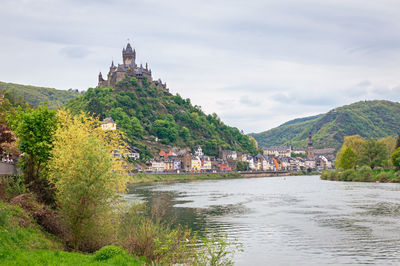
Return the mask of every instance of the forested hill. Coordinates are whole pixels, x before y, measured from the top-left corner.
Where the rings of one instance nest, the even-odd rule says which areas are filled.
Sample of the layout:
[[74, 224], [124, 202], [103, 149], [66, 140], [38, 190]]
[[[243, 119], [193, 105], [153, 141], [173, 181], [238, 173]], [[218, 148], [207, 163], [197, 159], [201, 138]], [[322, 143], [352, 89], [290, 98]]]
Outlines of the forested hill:
[[225, 125], [216, 114], [207, 115], [198, 107], [192, 105], [189, 99], [184, 99], [178, 95], [173, 95], [160, 89], [152, 87], [150, 83], [145, 81], [140, 86], [136, 78], [127, 78], [117, 84], [117, 88], [105, 87], [89, 88], [85, 94], [67, 104], [67, 108], [75, 112], [82, 110], [97, 115], [102, 119], [110, 115], [120, 128], [125, 131], [132, 144], [140, 148], [142, 153], [146, 153], [145, 149], [150, 148], [156, 136], [164, 144], [169, 146], [190, 147], [200, 144], [207, 155], [217, 155], [219, 147], [223, 149], [232, 149], [243, 152], [256, 153], [256, 144], [248, 136], [241, 133], [238, 129]]
[[358, 134], [365, 138], [380, 138], [388, 136], [396, 136], [400, 131], [400, 103], [388, 101], [361, 101], [334, 109], [325, 114], [293, 120], [285, 123], [280, 126], [264, 132], [249, 134], [256, 139], [260, 146], [267, 147], [275, 145], [283, 145], [290, 144], [298, 148], [305, 148], [307, 144], [307, 138], [310, 131], [313, 135], [314, 147], [319, 148], [333, 147], [338, 149], [342, 144], [345, 136]]
[[34, 106], [40, 105], [47, 102], [48, 107], [52, 109], [58, 108], [62, 106], [70, 100], [79, 96], [80, 94], [79, 92], [75, 91], [58, 90], [53, 88], [40, 87], [28, 85], [23, 85], [11, 83], [0, 82], [0, 92], [6, 89], [7, 93], [6, 96], [10, 101], [12, 103], [16, 105], [20, 103], [26, 102]]

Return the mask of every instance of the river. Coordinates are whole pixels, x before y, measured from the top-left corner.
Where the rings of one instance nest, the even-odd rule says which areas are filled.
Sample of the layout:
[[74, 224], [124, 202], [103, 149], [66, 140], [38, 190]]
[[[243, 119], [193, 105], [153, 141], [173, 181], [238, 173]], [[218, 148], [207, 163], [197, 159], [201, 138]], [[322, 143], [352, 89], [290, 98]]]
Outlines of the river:
[[390, 265], [400, 265], [400, 184], [362, 183], [354, 183], [327, 181], [320, 180], [318, 176], [298, 176], [294, 177], [275, 177], [239, 179], [140, 185], [131, 186], [127, 198], [131, 200], [138, 199], [144, 201], [150, 206], [156, 206], [165, 211], [165, 218], [202, 232], [220, 230], [226, 231], [230, 239], [236, 239], [243, 244], [244, 251], [235, 256], [235, 265], [340, 265], [347, 264], [354, 265], [367, 264]]

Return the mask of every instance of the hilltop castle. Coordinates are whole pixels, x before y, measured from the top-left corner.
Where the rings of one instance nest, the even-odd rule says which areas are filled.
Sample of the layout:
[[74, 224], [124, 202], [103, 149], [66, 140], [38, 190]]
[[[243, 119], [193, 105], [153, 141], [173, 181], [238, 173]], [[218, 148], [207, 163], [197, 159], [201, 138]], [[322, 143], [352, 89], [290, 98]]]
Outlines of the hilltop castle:
[[165, 92], [169, 92], [167, 88], [166, 83], [162, 83], [161, 78], [153, 82], [151, 69], [148, 68], [147, 62], [144, 68], [141, 63], [141, 65], [137, 67], [136, 60], [136, 52], [128, 42], [126, 47], [122, 51], [123, 64], [118, 64], [118, 66], [115, 66], [113, 60], [112, 62], [107, 76], [107, 80], [103, 79], [102, 73], [100, 71], [98, 78], [98, 86], [100, 87], [109, 86], [114, 87], [119, 82], [125, 79], [125, 77], [133, 77], [137, 78], [140, 85], [141, 85], [144, 78], [149, 82], [155, 87], [161, 89]]

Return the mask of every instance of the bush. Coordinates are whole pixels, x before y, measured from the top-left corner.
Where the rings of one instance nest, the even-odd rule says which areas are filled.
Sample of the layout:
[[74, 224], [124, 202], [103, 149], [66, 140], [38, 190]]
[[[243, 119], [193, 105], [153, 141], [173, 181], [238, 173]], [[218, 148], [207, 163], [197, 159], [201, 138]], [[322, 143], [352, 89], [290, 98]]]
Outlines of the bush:
[[155, 217], [155, 222], [151, 218], [145, 217], [143, 213], [145, 210], [143, 205], [134, 204], [122, 218], [119, 230], [119, 240], [122, 247], [127, 250], [130, 254], [134, 254], [138, 256], [144, 256], [150, 260], [163, 264], [189, 263], [195, 251], [193, 248], [196, 242], [196, 235], [191, 235], [191, 231], [185, 228], [179, 226], [173, 230], [168, 224], [161, 222], [159, 218]]
[[112, 245], [108, 245], [103, 247], [99, 250], [94, 253], [94, 259], [98, 261], [108, 260], [109, 259], [115, 256], [120, 255], [124, 256], [127, 255], [126, 251], [124, 250], [120, 247]]
[[362, 166], [357, 172], [357, 175], [359, 180], [357, 181], [363, 181], [361, 182], [368, 181], [371, 179], [373, 172], [371, 168], [369, 166], [365, 165], [366, 166]]
[[241, 245], [236, 242], [228, 242], [226, 235], [210, 234], [209, 237], [199, 237], [188, 229], [184, 227], [180, 226], [173, 228], [168, 224], [161, 222], [159, 218], [153, 213], [153, 219], [144, 215], [144, 205], [134, 204], [123, 217], [119, 229], [119, 239], [121, 246], [131, 254], [138, 256], [144, 256], [148, 259], [157, 263], [169, 265], [175, 264], [194, 265], [233, 265], [232, 258], [236, 252], [241, 251]]
[[24, 194], [28, 191], [25, 185], [24, 180], [22, 176], [11, 176], [9, 177], [5, 177], [1, 180], [0, 184], [1, 183], [5, 192], [5, 198], [8, 200], [14, 197], [19, 195]]
[[345, 181], [352, 181], [356, 176], [356, 171], [352, 169], [348, 169], [348, 170], [343, 171], [340, 177], [340, 180]]

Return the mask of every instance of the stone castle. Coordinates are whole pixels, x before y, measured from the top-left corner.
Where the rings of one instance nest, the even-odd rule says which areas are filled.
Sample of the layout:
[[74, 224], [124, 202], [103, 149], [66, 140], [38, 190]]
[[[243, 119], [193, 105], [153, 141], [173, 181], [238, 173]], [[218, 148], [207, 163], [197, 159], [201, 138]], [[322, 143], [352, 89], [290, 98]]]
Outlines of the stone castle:
[[119, 82], [125, 79], [125, 77], [133, 77], [137, 78], [139, 85], [143, 85], [143, 79], [145, 79], [149, 82], [155, 87], [167, 92], [169, 91], [166, 85], [166, 83], [162, 83], [161, 79], [154, 81], [152, 77], [151, 69], [148, 68], [148, 64], [146, 63], [144, 68], [141, 63], [139, 67], [136, 63], [136, 52], [128, 42], [126, 47], [122, 51], [123, 64], [118, 64], [118, 66], [115, 66], [113, 60], [112, 62], [107, 76], [107, 80], [104, 79], [101, 72], [99, 73], [98, 82], [98, 86], [101, 87], [109, 86], [114, 87]]

